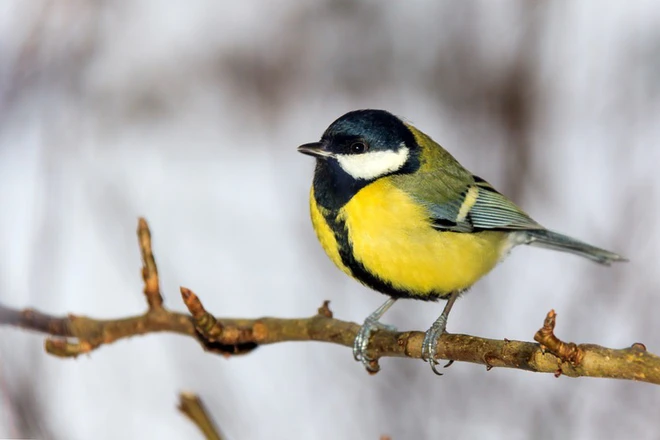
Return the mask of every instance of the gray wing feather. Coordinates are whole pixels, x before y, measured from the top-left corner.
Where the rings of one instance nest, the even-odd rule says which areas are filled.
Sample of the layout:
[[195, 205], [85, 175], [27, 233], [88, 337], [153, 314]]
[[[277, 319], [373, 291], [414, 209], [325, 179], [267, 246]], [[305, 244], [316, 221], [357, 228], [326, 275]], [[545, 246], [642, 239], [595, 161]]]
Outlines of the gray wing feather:
[[504, 229], [517, 230], [538, 229], [543, 227], [535, 221], [504, 196], [487, 188], [479, 187], [479, 192], [476, 202], [469, 212], [469, 217], [472, 221], [473, 227], [479, 229]]
[[[436, 229], [457, 232], [477, 232], [481, 230], [529, 230], [544, 229], [536, 222], [507, 198], [495, 190], [491, 185], [479, 178], [475, 178], [475, 183], [467, 187], [460, 197], [453, 201], [442, 204], [425, 203], [430, 212], [433, 225]], [[461, 210], [468, 196], [468, 189], [474, 186], [478, 189], [476, 200], [467, 213], [461, 218]]]
[[[498, 192], [489, 184], [478, 177], [474, 177], [474, 183], [467, 185], [466, 190], [455, 200], [441, 204], [420, 200], [428, 208], [431, 218], [432, 226], [441, 231], [464, 232], [478, 232], [488, 230], [508, 231], [513, 232], [518, 231], [519, 242], [580, 255], [601, 264], [608, 265], [613, 262], [628, 261], [625, 257], [555, 232], [549, 231], [535, 221], [519, 208], [510, 200]], [[475, 199], [475, 186], [477, 190]]]

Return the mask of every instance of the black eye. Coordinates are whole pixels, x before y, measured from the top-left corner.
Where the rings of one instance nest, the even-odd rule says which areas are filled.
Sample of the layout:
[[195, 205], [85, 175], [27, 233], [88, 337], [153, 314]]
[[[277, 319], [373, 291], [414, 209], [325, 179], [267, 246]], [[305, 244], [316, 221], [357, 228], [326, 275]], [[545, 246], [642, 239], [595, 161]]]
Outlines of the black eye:
[[368, 149], [366, 144], [362, 142], [355, 142], [351, 144], [350, 148], [350, 152], [354, 154], [358, 154], [363, 153]]

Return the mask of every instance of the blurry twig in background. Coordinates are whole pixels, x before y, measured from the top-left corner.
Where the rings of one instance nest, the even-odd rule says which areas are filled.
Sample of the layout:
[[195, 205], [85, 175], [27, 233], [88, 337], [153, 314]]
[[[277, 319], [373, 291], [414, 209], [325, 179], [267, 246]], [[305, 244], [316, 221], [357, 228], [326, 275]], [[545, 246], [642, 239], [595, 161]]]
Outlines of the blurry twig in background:
[[[158, 285], [158, 275], [151, 247], [150, 233], [146, 221], [140, 218], [138, 230], [139, 242], [143, 258], [144, 291], [150, 309], [143, 315], [113, 320], [101, 320], [71, 315], [65, 318], [54, 317], [29, 309], [20, 311], [0, 306], [0, 325], [10, 325], [61, 337], [46, 339], [46, 352], [63, 357], [73, 357], [127, 337], [143, 334], [167, 331], [194, 337], [207, 350], [227, 355], [248, 353], [259, 345], [290, 341], [325, 341], [351, 347], [360, 325], [332, 318], [327, 302], [311, 318], [289, 319], [270, 318], [246, 319], [218, 318], [206, 311], [198, 297], [191, 290], [181, 287], [181, 295], [191, 315], [169, 311], [164, 308]], [[535, 339], [544, 345], [528, 342], [489, 339], [457, 334], [444, 334], [438, 344], [438, 358], [482, 364], [488, 367], [505, 367], [537, 372], [558, 373], [573, 377], [586, 376], [624, 379], [660, 384], [660, 357], [647, 352], [642, 344], [637, 343], [629, 348], [617, 350], [590, 344], [571, 345], [562, 342], [553, 335], [555, 312], [551, 312]], [[421, 358], [424, 333], [415, 331], [397, 332], [383, 330], [376, 333], [371, 342], [370, 358], [377, 359], [383, 357], [400, 357]]]
[[222, 440], [222, 435], [208, 413], [205, 406], [199, 397], [193, 393], [183, 392], [179, 396], [179, 402], [178, 409], [192, 421], [200, 430], [204, 435], [207, 440]]
[[9, 438], [40, 439], [44, 438], [53, 439], [57, 438], [46, 421], [44, 415], [43, 402], [39, 395], [39, 389], [33, 385], [33, 377], [28, 374], [16, 374], [6, 377], [4, 375], [3, 366], [0, 359], [0, 396], [5, 397], [4, 401], [0, 402], [0, 406], [4, 411], [0, 413], [0, 422], [3, 417], [7, 417], [9, 422]]

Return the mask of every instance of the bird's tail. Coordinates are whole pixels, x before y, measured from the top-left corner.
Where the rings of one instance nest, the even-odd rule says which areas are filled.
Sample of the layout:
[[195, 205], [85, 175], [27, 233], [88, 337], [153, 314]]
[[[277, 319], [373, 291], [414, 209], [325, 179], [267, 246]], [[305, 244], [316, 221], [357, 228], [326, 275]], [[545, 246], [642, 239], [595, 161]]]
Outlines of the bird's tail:
[[604, 265], [609, 265], [613, 262], [622, 261], [628, 261], [627, 259], [615, 253], [599, 248], [590, 245], [562, 234], [547, 230], [542, 229], [540, 230], [529, 230], [524, 232], [527, 238], [526, 243], [535, 246], [571, 253], [587, 258]]

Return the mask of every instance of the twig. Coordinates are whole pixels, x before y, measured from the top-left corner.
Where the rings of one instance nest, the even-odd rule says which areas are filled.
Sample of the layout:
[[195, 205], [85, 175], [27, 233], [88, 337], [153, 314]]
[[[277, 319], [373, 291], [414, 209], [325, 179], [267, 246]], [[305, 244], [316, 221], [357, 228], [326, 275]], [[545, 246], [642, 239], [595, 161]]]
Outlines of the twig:
[[178, 410], [188, 417], [199, 429], [203, 434], [206, 440], [223, 440], [219, 430], [208, 413], [205, 406], [199, 397], [195, 394], [187, 392], [182, 392], [179, 396], [179, 401]]
[[160, 293], [159, 281], [157, 268], [153, 254], [151, 243], [151, 234], [147, 223], [144, 218], [139, 218], [137, 234], [143, 263], [142, 274], [144, 285], [144, 292], [150, 310], [157, 310], [163, 308], [163, 299]]
[[[542, 328], [538, 330], [534, 337], [535, 340], [541, 344], [541, 349], [549, 351], [556, 356], [563, 362], [568, 362], [573, 366], [577, 366], [581, 363], [584, 356], [584, 350], [572, 342], [566, 343], [562, 341], [554, 335], [554, 330], [556, 323], [556, 314], [554, 310], [550, 310], [546, 317]], [[558, 378], [563, 372], [560, 365], [554, 374]]]
[[[61, 357], [75, 356], [127, 337], [158, 332], [171, 332], [193, 337], [207, 350], [225, 355], [244, 354], [260, 345], [291, 341], [322, 341], [352, 347], [359, 324], [334, 319], [326, 302], [313, 317], [296, 319], [263, 318], [253, 319], [233, 319], [216, 317], [205, 310], [199, 298], [189, 289], [181, 288], [181, 295], [191, 315], [169, 311], [163, 307], [158, 288], [156, 267], [148, 268], [153, 260], [149, 241], [142, 238], [149, 236], [146, 221], [139, 229], [148, 234], [139, 236], [145, 263], [145, 294], [150, 308], [145, 314], [116, 320], [99, 320], [82, 316], [54, 317], [29, 309], [21, 311], [0, 306], [0, 325], [8, 325], [36, 331], [58, 337], [46, 340], [46, 351]], [[554, 337], [554, 316], [539, 333], [544, 346], [530, 342], [486, 339], [468, 335], [446, 334], [441, 337], [437, 347], [438, 358], [481, 364], [488, 368], [497, 367], [515, 368], [534, 372], [557, 373], [573, 377], [586, 376], [625, 379], [660, 384], [660, 357], [647, 352], [643, 345], [637, 343], [626, 349], [612, 349], [590, 344], [575, 345], [575, 349], [561, 348], [563, 343]], [[421, 358], [424, 332], [396, 332], [382, 330], [374, 334], [369, 346], [369, 354], [371, 358], [394, 357]]]

